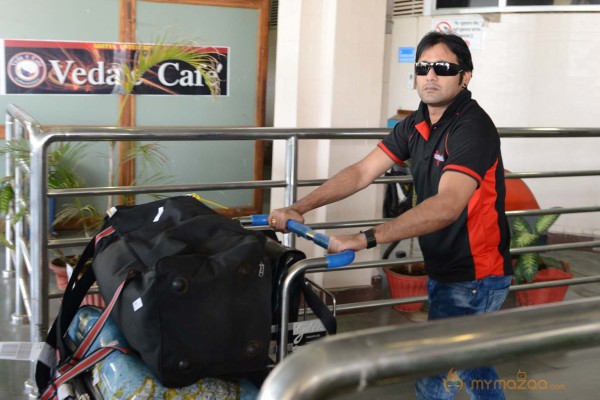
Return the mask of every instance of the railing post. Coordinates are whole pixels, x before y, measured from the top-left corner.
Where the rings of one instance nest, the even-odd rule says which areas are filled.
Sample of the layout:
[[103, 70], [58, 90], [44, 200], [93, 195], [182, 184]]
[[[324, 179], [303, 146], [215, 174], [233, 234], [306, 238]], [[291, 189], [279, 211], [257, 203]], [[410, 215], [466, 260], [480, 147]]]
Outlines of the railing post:
[[[14, 250], [6, 246], [5, 249], [5, 266], [1, 277], [6, 279], [14, 277], [15, 273], [13, 263], [13, 257], [12, 257]], [[14, 125], [14, 118], [8, 113], [5, 114], [5, 140], [8, 141], [12, 140]], [[5, 238], [8, 243], [14, 244], [12, 236], [11, 217], [11, 209], [10, 206], [5, 219]], [[14, 169], [14, 161], [11, 153], [7, 152], [5, 155], [5, 164], [6, 176], [9, 176]]]
[[[28, 314], [24, 309], [23, 283], [27, 282], [28, 273], [24, 267], [23, 252], [28, 250], [24, 246], [24, 222], [25, 217], [19, 210], [25, 204], [24, 195], [24, 176], [20, 162], [13, 160], [14, 188], [14, 196], [12, 217], [19, 215], [18, 219], [15, 223], [13, 241], [15, 247], [14, 251], [15, 287], [15, 311], [11, 316], [11, 323], [15, 325], [20, 325], [28, 322]], [[24, 135], [24, 128], [21, 122], [17, 120], [14, 124], [14, 134], [11, 139], [21, 139]]]
[[31, 321], [30, 330], [31, 342], [37, 342], [44, 341], [48, 326], [49, 290], [48, 286], [49, 278], [47, 263], [47, 244], [46, 229], [48, 225], [47, 204], [47, 196], [48, 186], [47, 179], [48, 169], [46, 161], [46, 156], [48, 144], [47, 139], [42, 133], [38, 125], [27, 125], [30, 137], [31, 149], [30, 203], [31, 224], [30, 229], [31, 264], [30, 287]]
[[[286, 142], [285, 181], [286, 179], [285, 195], [284, 204], [286, 207], [294, 203], [297, 199], [298, 173], [297, 175], [298, 159], [298, 140], [297, 136], [291, 136]], [[295, 237], [291, 234], [285, 234], [283, 237], [283, 245], [290, 247], [294, 247], [295, 243]]]

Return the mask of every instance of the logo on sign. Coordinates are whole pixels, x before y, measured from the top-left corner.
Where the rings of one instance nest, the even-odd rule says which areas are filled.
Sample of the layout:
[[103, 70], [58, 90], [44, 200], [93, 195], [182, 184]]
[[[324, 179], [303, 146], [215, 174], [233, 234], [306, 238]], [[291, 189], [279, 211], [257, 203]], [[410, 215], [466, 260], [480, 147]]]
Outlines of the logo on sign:
[[11, 57], [8, 63], [8, 76], [15, 85], [25, 88], [34, 88], [40, 85], [45, 80], [47, 72], [46, 66], [44, 61], [41, 57], [34, 53], [28, 52], [22, 52]]

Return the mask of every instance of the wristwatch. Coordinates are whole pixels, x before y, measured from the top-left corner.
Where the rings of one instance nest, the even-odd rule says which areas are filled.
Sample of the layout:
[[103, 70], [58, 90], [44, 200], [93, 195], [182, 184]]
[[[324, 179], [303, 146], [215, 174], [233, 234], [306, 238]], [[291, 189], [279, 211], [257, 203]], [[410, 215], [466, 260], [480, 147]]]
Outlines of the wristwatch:
[[377, 246], [377, 242], [375, 237], [374, 230], [371, 228], [360, 232], [365, 236], [367, 243], [367, 249], [369, 249]]

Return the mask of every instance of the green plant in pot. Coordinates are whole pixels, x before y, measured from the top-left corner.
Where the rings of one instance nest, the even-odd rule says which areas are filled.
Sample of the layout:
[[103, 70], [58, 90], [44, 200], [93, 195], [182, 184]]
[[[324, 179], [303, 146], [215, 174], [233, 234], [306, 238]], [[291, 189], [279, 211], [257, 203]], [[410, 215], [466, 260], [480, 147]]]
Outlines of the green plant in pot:
[[[48, 153], [48, 189], [64, 189], [85, 187], [85, 179], [77, 173], [77, 165], [79, 161], [85, 159], [86, 144], [69, 142], [52, 144]], [[50, 214], [52, 224], [63, 222], [70, 218], [79, 218], [85, 221], [84, 228], [90, 231], [94, 229], [101, 220], [101, 216], [92, 204], [83, 204], [80, 198], [75, 198], [72, 203], [67, 203], [55, 214]], [[24, 139], [14, 139], [6, 142], [0, 150], [0, 156], [11, 155], [16, 163], [30, 164], [30, 143]], [[14, 176], [4, 176], [0, 183], [0, 216], [5, 217], [9, 214], [9, 210], [14, 206], [15, 195], [14, 190]], [[17, 207], [8, 223], [13, 224], [29, 212], [29, 205], [26, 201]], [[6, 239], [0, 232], [0, 240], [7, 245], [12, 246]], [[76, 214], [70, 210], [76, 206], [77, 210]], [[51, 200], [50, 208], [52, 208], [53, 200]]]
[[[543, 256], [539, 253], [524, 253], [519, 255], [514, 263], [514, 280], [516, 284], [569, 279], [573, 277], [568, 263], [551, 257]], [[550, 228], [558, 218], [560, 214], [545, 214], [537, 217], [530, 222], [524, 217], [513, 217], [509, 218], [512, 236], [511, 243], [511, 249], [538, 245], [546, 236]], [[565, 296], [568, 286], [516, 291], [517, 303], [520, 305], [530, 305], [561, 301]]]

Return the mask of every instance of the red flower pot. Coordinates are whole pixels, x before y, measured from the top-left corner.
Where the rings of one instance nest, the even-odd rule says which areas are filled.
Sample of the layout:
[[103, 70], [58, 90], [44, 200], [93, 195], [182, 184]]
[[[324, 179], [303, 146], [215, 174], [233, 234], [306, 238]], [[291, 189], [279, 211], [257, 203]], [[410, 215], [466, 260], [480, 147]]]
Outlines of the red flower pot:
[[[390, 292], [391, 298], [403, 298], [421, 296], [427, 295], [427, 277], [424, 273], [424, 269], [422, 265], [413, 265], [413, 268], [416, 267], [422, 272], [417, 274], [409, 275], [405, 273], [399, 272], [398, 267], [394, 268], [384, 268], [385, 273], [388, 281], [388, 285]], [[413, 312], [418, 311], [422, 308], [423, 302], [404, 304], [394, 306], [395, 310]]]
[[[519, 291], [515, 292], [517, 304], [521, 306], [526, 306], [558, 302], [563, 300], [568, 289], [568, 286], [560, 286], [556, 287]], [[535, 276], [533, 282], [543, 282], [567, 279], [571, 279], [574, 276], [571, 272], [569, 264], [561, 260], [561, 264], [563, 265], [563, 269], [549, 267], [539, 270]]]

